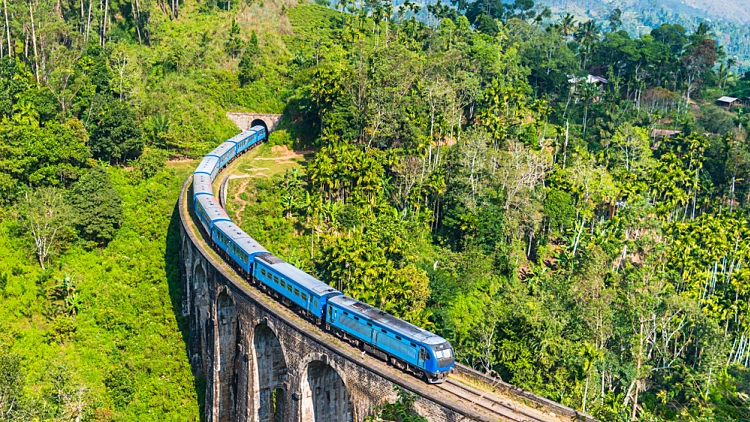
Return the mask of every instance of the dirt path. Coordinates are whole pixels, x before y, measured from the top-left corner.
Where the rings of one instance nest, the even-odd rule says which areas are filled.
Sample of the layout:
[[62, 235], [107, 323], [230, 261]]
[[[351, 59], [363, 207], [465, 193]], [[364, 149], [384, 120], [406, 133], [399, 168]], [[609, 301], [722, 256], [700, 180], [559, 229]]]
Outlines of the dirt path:
[[244, 159], [241, 165], [238, 160], [229, 170], [230, 172], [229, 180], [238, 179], [244, 179], [235, 185], [229, 183], [227, 195], [227, 205], [229, 208], [229, 201], [236, 205], [233, 222], [242, 228], [242, 215], [249, 204], [251, 200], [245, 200], [240, 196], [244, 193], [251, 194], [252, 190], [250, 187], [253, 179], [269, 177], [274, 175], [281, 174], [288, 169], [298, 165], [303, 161], [309, 160], [314, 151], [303, 150], [297, 151], [291, 150], [285, 146], [275, 146], [271, 148], [272, 157], [258, 157], [256, 153]]
[[237, 226], [241, 227], [242, 218], [242, 214], [247, 206], [248, 202], [241, 197], [241, 195], [246, 189], [250, 181], [250, 175], [236, 175], [230, 176], [230, 179], [237, 179], [241, 178], [243, 179], [238, 188], [235, 192], [233, 196], [234, 202], [239, 204], [239, 205], [235, 214], [235, 221], [234, 221]]

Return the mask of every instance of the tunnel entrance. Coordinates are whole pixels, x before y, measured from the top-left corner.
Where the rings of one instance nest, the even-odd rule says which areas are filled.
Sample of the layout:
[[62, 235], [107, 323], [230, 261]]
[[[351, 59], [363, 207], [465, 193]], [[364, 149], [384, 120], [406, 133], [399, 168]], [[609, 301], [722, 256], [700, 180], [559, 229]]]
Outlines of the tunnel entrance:
[[283, 422], [286, 411], [286, 392], [284, 384], [287, 378], [287, 367], [283, 351], [279, 341], [272, 329], [265, 324], [256, 326], [254, 337], [254, 343], [256, 359], [257, 389], [258, 416], [257, 420], [263, 422]]
[[302, 406], [302, 420], [322, 422], [327, 421], [342, 421], [346, 422], [353, 421], [352, 403], [346, 386], [336, 370], [329, 365], [321, 361], [312, 361], [307, 368], [307, 378], [303, 381], [302, 392], [303, 401]]
[[268, 128], [265, 122], [261, 119], [254, 119], [251, 123], [251, 128], [255, 126], [262, 126], [265, 130], [267, 136], [268, 134]]
[[219, 364], [219, 421], [234, 421], [237, 398], [238, 370], [239, 327], [236, 308], [233, 300], [225, 291], [218, 296], [217, 305], [219, 354], [218, 358]]

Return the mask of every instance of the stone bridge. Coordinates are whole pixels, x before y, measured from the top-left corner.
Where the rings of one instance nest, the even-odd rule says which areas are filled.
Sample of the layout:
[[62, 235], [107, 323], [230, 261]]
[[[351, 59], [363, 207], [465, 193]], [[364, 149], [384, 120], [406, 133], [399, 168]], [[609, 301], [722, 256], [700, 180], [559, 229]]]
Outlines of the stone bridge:
[[[414, 406], [417, 412], [431, 421], [443, 422], [476, 421], [593, 421], [589, 416], [457, 365], [459, 382], [450, 378], [442, 385], [429, 385], [378, 360], [326, 333], [247, 283], [207, 243], [192, 212], [191, 176], [183, 186], [178, 205], [180, 221], [180, 272], [181, 294], [180, 313], [190, 322], [188, 352], [197, 387], [205, 385], [204, 420], [208, 422], [238, 421], [242, 422], [343, 421], [360, 421], [373, 413], [376, 406], [397, 400], [396, 386], [419, 396]], [[236, 122], [241, 129], [262, 119], [270, 131], [278, 123], [279, 115], [228, 113], [238, 116]]]

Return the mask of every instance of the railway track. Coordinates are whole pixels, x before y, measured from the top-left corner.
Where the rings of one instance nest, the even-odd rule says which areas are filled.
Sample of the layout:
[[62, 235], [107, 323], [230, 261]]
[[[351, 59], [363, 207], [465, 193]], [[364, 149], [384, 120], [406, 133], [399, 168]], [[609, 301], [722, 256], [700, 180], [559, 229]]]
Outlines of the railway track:
[[496, 397], [492, 393], [481, 391], [466, 385], [449, 377], [446, 381], [438, 386], [444, 391], [464, 401], [468, 401], [488, 413], [489, 419], [500, 421], [522, 422], [561, 421], [561, 419], [555, 415], [546, 413], [529, 407], [519, 405], [511, 401]]

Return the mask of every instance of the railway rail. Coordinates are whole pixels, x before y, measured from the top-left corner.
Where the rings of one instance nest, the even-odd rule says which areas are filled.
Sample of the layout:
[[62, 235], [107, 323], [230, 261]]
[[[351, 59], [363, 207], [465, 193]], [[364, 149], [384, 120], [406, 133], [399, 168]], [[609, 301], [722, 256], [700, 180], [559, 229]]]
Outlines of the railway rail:
[[495, 398], [490, 395], [464, 385], [450, 378], [449, 377], [441, 387], [441, 388], [462, 400], [467, 400], [492, 414], [497, 415], [498, 419], [516, 422], [539, 421], [549, 421], [553, 416], [527, 410], [518, 409], [518, 406]]

